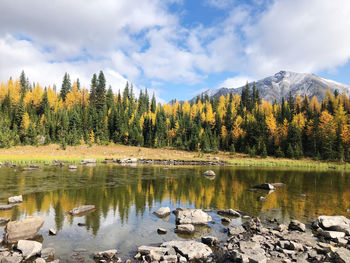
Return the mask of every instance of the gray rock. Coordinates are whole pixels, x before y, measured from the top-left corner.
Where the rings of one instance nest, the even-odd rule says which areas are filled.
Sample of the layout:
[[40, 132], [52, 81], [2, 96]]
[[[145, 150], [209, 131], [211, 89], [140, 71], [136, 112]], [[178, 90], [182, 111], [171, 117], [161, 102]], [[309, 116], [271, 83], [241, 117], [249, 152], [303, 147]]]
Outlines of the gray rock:
[[45, 259], [41, 258], [36, 258], [38, 259], [35, 259], [34, 263], [46, 263]]
[[266, 183], [262, 184], [260, 184], [253, 186], [253, 188], [258, 189], [271, 190], [275, 190], [275, 188], [272, 184]]
[[176, 226], [175, 233], [188, 234], [193, 234], [195, 231], [195, 227], [191, 224], [181, 224]]
[[350, 250], [349, 250], [345, 248], [338, 248], [334, 254], [334, 261], [332, 262], [339, 263], [350, 263]]
[[78, 167], [74, 165], [70, 165], [67, 167], [71, 170], [76, 170]]
[[289, 225], [289, 227], [288, 225], [289, 230], [294, 230], [298, 231], [305, 232], [306, 229], [305, 224], [304, 224], [297, 220], [292, 220]]
[[1, 260], [1, 263], [20, 263], [23, 259], [23, 257], [19, 254], [17, 252], [17, 254], [10, 256], [3, 257]]
[[20, 196], [13, 196], [8, 198], [8, 204], [20, 203], [24, 201], [23, 200], [22, 195], [18, 195]]
[[177, 262], [182, 263], [186, 263], [187, 261], [187, 259], [185, 257], [181, 256], [179, 257], [179, 261]]
[[214, 171], [210, 170], [208, 170], [204, 172], [203, 175], [206, 176], [215, 176], [216, 175]]
[[223, 210], [218, 210], [218, 212], [217, 213], [221, 215], [235, 216], [237, 217], [241, 216], [241, 214], [235, 210], [231, 209], [225, 209]]
[[14, 243], [22, 239], [26, 239], [33, 238], [38, 232], [44, 223], [44, 220], [40, 217], [29, 217], [19, 221], [11, 221], [6, 225], [5, 232], [5, 242], [10, 243]]
[[53, 228], [49, 229], [49, 234], [52, 235], [56, 235], [57, 233], [58, 232], [54, 229]]
[[224, 224], [229, 224], [231, 220], [229, 218], [223, 217], [222, 219], [221, 217], [221, 222]]
[[183, 210], [176, 210], [175, 216], [176, 214], [176, 220], [177, 224], [206, 224], [212, 220], [211, 216], [210, 216], [206, 213], [200, 209], [187, 209]]
[[50, 260], [54, 259], [55, 249], [53, 248], [45, 248], [41, 250], [41, 258], [45, 259], [46, 260]]
[[169, 207], [162, 207], [152, 213], [156, 214], [155, 215], [161, 218], [166, 217], [170, 215], [171, 211]]
[[231, 235], [238, 235], [243, 233], [247, 231], [241, 226], [232, 226], [228, 228], [228, 234]]
[[163, 247], [171, 247], [173, 248], [189, 260], [194, 260], [205, 259], [212, 254], [212, 251], [210, 247], [202, 243], [195, 241], [168, 241], [170, 242], [166, 242], [161, 245]]
[[31, 257], [41, 253], [42, 248], [42, 244], [38, 242], [34, 241], [26, 240], [19, 240], [17, 244], [17, 249], [21, 251], [24, 258], [27, 259], [31, 258]]
[[281, 232], [288, 230], [288, 226], [284, 224], [280, 224], [279, 226], [278, 224], [277, 230]]
[[176, 255], [167, 255], [163, 257], [163, 261], [161, 262], [168, 263], [176, 263], [178, 259]]
[[164, 255], [162, 252], [154, 250], [151, 250], [148, 256], [149, 256], [149, 257], [152, 263], [153, 262], [158, 262], [162, 260]]
[[323, 230], [319, 232], [319, 235], [329, 239], [343, 238], [345, 237], [345, 233], [344, 232], [332, 231]]
[[97, 252], [94, 254], [94, 258], [99, 259], [106, 259], [110, 260], [115, 258], [117, 257], [117, 253], [118, 253], [116, 249], [110, 249], [112, 250], [100, 251], [102, 252]]
[[328, 230], [339, 231], [344, 232], [348, 234], [350, 233], [350, 220], [347, 218], [343, 216], [319, 216], [316, 223], [318, 225], [322, 228]]
[[214, 246], [218, 244], [218, 238], [211, 236], [205, 236], [201, 238], [202, 243], [203, 243], [209, 246]]
[[9, 210], [13, 208], [15, 206], [12, 204], [0, 204], [0, 210]]
[[93, 205], [84, 205], [82, 206], [81, 206], [74, 208], [73, 209], [69, 211], [69, 214], [74, 216], [77, 215], [83, 214], [91, 212], [95, 210], [95, 206]]

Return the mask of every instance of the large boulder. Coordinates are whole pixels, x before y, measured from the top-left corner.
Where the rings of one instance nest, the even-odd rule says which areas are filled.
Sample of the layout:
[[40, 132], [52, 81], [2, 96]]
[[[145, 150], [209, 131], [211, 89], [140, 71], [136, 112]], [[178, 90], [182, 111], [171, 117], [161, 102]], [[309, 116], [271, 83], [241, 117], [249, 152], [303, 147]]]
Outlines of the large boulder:
[[317, 222], [318, 226], [322, 228], [322, 229], [336, 231], [344, 232], [348, 234], [350, 234], [350, 220], [347, 218], [343, 216], [319, 216], [316, 222]]
[[169, 207], [162, 207], [152, 213], [156, 214], [155, 215], [161, 218], [169, 216], [171, 211]]
[[74, 216], [75, 215], [79, 215], [94, 211], [95, 210], [95, 206], [93, 205], [84, 205], [82, 206], [81, 206], [74, 208], [73, 209], [69, 211], [69, 214]]
[[8, 199], [8, 204], [20, 203], [24, 201], [23, 200], [22, 195], [18, 195], [20, 196], [16, 196], [10, 197]]
[[187, 258], [189, 260], [198, 260], [205, 259], [211, 255], [212, 251], [210, 247], [202, 243], [195, 241], [168, 241], [170, 242], [166, 242], [161, 245], [163, 247], [169, 247], [173, 248], [183, 256]]
[[38, 232], [44, 223], [44, 220], [40, 217], [29, 217], [19, 221], [12, 221], [7, 224], [5, 230], [5, 241], [8, 243], [14, 243], [22, 239], [29, 239], [34, 237]]
[[31, 258], [31, 257], [41, 253], [42, 248], [42, 244], [36, 241], [24, 240], [19, 240], [17, 245], [17, 249], [21, 251], [24, 258], [27, 259]]
[[211, 216], [210, 216], [205, 212], [200, 209], [186, 209], [182, 210], [177, 210], [175, 211], [176, 219], [176, 223], [179, 224], [206, 224], [212, 220]]

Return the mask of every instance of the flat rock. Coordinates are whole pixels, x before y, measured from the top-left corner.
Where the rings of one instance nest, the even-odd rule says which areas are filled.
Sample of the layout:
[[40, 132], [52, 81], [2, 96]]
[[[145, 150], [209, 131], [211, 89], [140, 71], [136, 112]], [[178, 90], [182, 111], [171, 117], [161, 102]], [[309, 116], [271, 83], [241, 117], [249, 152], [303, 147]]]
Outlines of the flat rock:
[[68, 212], [70, 213], [68, 214], [75, 216], [73, 215], [78, 215], [83, 214], [94, 211], [95, 210], [95, 206], [93, 205], [85, 205], [81, 206], [74, 208]]
[[176, 226], [175, 233], [190, 234], [191, 234], [195, 232], [195, 228], [194, 225], [190, 224], [181, 224]]
[[21, 251], [24, 258], [27, 259], [40, 253], [42, 249], [42, 244], [36, 241], [24, 240], [19, 240], [17, 245], [17, 249]]
[[169, 207], [162, 207], [152, 213], [156, 214], [155, 215], [161, 218], [166, 217], [169, 215], [170, 215], [171, 211]]
[[334, 262], [339, 263], [350, 263], [350, 250], [349, 250], [345, 248], [338, 248], [334, 254]]
[[205, 212], [200, 209], [187, 209], [183, 210], [176, 210], [175, 214], [176, 216], [176, 220], [177, 224], [206, 224], [212, 220], [211, 216], [210, 216]]
[[23, 200], [22, 195], [18, 195], [20, 196], [13, 196], [8, 198], [8, 204], [20, 203], [24, 201]]
[[100, 251], [102, 252], [97, 252], [94, 254], [94, 258], [99, 259], [107, 259], [112, 260], [110, 259], [116, 258], [118, 251], [115, 249], [110, 249], [112, 250]]
[[231, 235], [238, 235], [243, 233], [247, 231], [243, 228], [245, 227], [239, 226], [230, 226], [232, 227], [228, 227], [228, 234]]
[[181, 255], [187, 258], [187, 260], [196, 260], [205, 259], [212, 254], [212, 251], [210, 247], [202, 243], [195, 241], [168, 241], [170, 242], [166, 242], [161, 245], [163, 247], [171, 247], [175, 249]]
[[235, 210], [231, 209], [225, 209], [223, 210], [218, 210], [218, 212], [217, 213], [221, 215], [235, 216], [237, 217], [241, 216], [241, 214]]
[[319, 216], [316, 223], [322, 228], [328, 230], [339, 231], [347, 233], [350, 233], [350, 220], [347, 218], [343, 216]]
[[8, 256], [1, 258], [1, 263], [18, 263], [22, 262], [23, 258], [18, 252], [17, 254], [9, 256]]
[[258, 189], [271, 190], [275, 190], [275, 186], [271, 184], [267, 183], [262, 183], [264, 184], [260, 184], [253, 186], [253, 188]]
[[36, 258], [38, 259], [35, 259], [34, 263], [46, 263], [45, 259], [41, 258]]
[[5, 232], [5, 242], [10, 243], [14, 243], [22, 239], [26, 239], [33, 238], [38, 232], [44, 223], [44, 220], [40, 217], [29, 217], [19, 221], [11, 221], [6, 225]]
[[13, 208], [15, 206], [12, 204], [0, 204], [0, 210], [9, 210]]
[[336, 231], [330, 231], [324, 230], [320, 232], [319, 235], [329, 239], [345, 238], [343, 237], [345, 237], [345, 233], [344, 232]]

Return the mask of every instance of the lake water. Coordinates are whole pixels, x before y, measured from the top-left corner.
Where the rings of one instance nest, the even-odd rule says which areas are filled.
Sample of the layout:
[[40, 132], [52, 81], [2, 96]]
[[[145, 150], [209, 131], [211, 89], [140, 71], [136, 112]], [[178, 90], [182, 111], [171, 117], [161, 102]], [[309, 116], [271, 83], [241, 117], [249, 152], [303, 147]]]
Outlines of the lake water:
[[[46, 221], [40, 232], [42, 236], [43, 247], [53, 247], [56, 251], [56, 258], [66, 261], [71, 260], [75, 250], [86, 249], [81, 255], [87, 261], [92, 261], [92, 252], [109, 249], [118, 249], [123, 260], [134, 257], [138, 246], [154, 244], [176, 239], [189, 238], [199, 239], [201, 235], [209, 234], [223, 239], [227, 236], [221, 230], [226, 227], [221, 224], [220, 217], [214, 212], [210, 212], [214, 222], [204, 227], [197, 227], [193, 237], [179, 236], [174, 233], [175, 219], [173, 214], [166, 220], [158, 218], [151, 213], [162, 206], [169, 206], [172, 210], [178, 207], [185, 207], [209, 209], [222, 209], [231, 208], [240, 210], [252, 216], [258, 216], [264, 219], [275, 218], [288, 223], [292, 217], [307, 223], [321, 214], [332, 215], [339, 214], [349, 216], [346, 210], [350, 208], [350, 174], [334, 171], [306, 171], [244, 167], [170, 167], [166, 169], [161, 166], [138, 166], [102, 165], [94, 167], [81, 166], [75, 171], [71, 171], [66, 167], [44, 167], [43, 169], [27, 172], [16, 169], [0, 168], [0, 202], [6, 203], [9, 196], [22, 194], [24, 202], [11, 210], [0, 212], [0, 217], [8, 217], [12, 220], [18, 220], [28, 216], [40, 216]], [[80, 217], [72, 217], [65, 213], [78, 205], [96, 205], [96, 211]], [[281, 182], [287, 184], [273, 192], [248, 190], [254, 185], [265, 182]], [[208, 169], [214, 170], [217, 175], [211, 181], [201, 174]], [[157, 235], [157, 227], [166, 228], [169, 232], [165, 235]], [[49, 228], [55, 228], [58, 232], [56, 236], [48, 236]], [[241, 218], [233, 220], [231, 224], [241, 224]], [[259, 196], [267, 196], [266, 200], [260, 201]], [[77, 226], [82, 222], [87, 226]], [[2, 225], [0, 232], [5, 232]]]

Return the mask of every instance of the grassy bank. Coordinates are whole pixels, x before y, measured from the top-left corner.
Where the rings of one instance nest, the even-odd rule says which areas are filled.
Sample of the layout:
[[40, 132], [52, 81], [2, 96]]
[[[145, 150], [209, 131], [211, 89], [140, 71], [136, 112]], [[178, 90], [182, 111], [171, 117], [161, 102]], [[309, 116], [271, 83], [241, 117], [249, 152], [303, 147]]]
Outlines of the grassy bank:
[[217, 157], [231, 165], [240, 166], [278, 167], [293, 168], [325, 169], [350, 170], [350, 164], [345, 163], [325, 162], [315, 161], [308, 159], [295, 160], [287, 159], [280, 159], [269, 157], [265, 159], [258, 158], [249, 158], [244, 154], [237, 154], [233, 157], [228, 153], [220, 152], [216, 154], [204, 154], [200, 153], [169, 149], [156, 149], [140, 147], [117, 145], [102, 146], [94, 145], [90, 147], [86, 145], [74, 146], [68, 146], [66, 150], [62, 150], [57, 144], [36, 147], [32, 146], [19, 146], [0, 150], [0, 162], [10, 162], [24, 165], [37, 163], [50, 163], [54, 160], [64, 161], [70, 163], [78, 163], [84, 159], [89, 158], [93, 158], [100, 162], [106, 158], [128, 158], [135, 157], [135, 158], [168, 160], [203, 161], [207, 161], [214, 157]]

